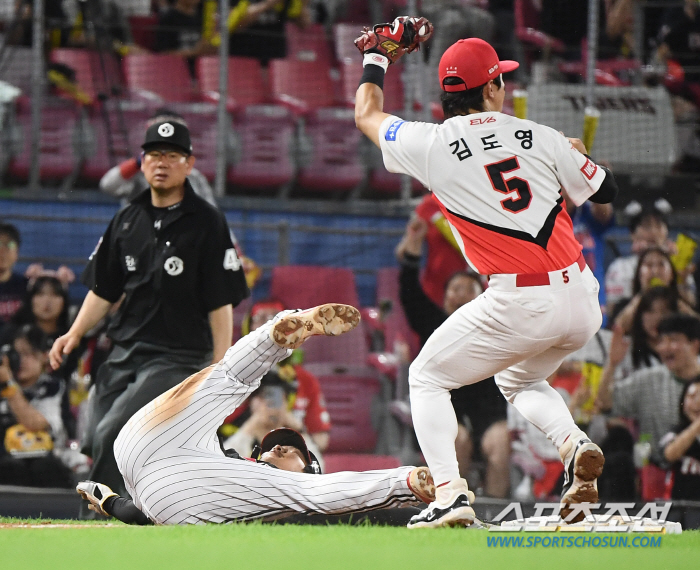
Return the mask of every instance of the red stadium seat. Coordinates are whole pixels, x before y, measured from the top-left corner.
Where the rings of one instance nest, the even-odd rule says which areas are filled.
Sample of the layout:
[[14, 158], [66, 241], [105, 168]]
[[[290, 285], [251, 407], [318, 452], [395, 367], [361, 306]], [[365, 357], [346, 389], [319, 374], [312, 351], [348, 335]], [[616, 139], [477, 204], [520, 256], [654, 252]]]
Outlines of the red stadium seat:
[[373, 425], [372, 409], [374, 402], [379, 399], [380, 385], [377, 379], [365, 377], [358, 377], [341, 374], [342, 375], [320, 376], [319, 380], [331, 419], [332, 425], [330, 433], [329, 453], [349, 452], [354, 453], [366, 453], [374, 451], [377, 441], [378, 434]]
[[330, 453], [323, 456], [325, 468], [325, 473], [332, 473], [346, 471], [364, 471], [396, 468], [401, 466], [401, 461], [398, 457], [391, 455], [381, 455], [354, 453]]
[[411, 349], [411, 355], [414, 359], [420, 349], [420, 340], [417, 334], [410, 328], [400, 301], [399, 278], [399, 268], [394, 267], [380, 268], [377, 272], [376, 297], [378, 305], [387, 300], [391, 302], [391, 309], [384, 321], [386, 351], [393, 351], [394, 341], [402, 340], [408, 343]]
[[523, 43], [538, 49], [549, 50], [560, 53], [565, 50], [564, 42], [545, 33], [539, 30], [540, 18], [540, 9], [536, 7], [532, 0], [514, 0], [515, 33], [517, 38]]
[[[91, 151], [86, 158], [81, 173], [81, 178], [94, 182], [99, 181], [106, 171], [120, 162], [136, 155], [140, 150], [146, 127], [146, 121], [152, 113], [143, 102], [136, 102], [124, 100], [118, 102], [112, 101], [107, 103], [104, 110], [90, 119], [89, 123], [94, 143]], [[105, 122], [105, 115], [109, 123], [110, 134], [113, 148], [113, 156], [110, 156], [107, 126]], [[117, 103], [121, 109], [120, 114], [116, 108]]]
[[[45, 180], [50, 179], [54, 180], [64, 178], [71, 174], [77, 161], [76, 142], [76, 127], [78, 119], [77, 110], [73, 105], [54, 103], [46, 101], [41, 114], [40, 153], [39, 161], [40, 169], [40, 179]], [[13, 151], [13, 156], [8, 167], [8, 173], [12, 176], [24, 180], [28, 178], [31, 165], [30, 147], [31, 141], [31, 114], [29, 110], [19, 112], [16, 118], [16, 127], [14, 131], [17, 135]]]
[[297, 182], [300, 188], [312, 191], [345, 191], [353, 189], [361, 183], [365, 176], [366, 168], [360, 154], [362, 135], [355, 125], [354, 110], [341, 108], [320, 109], [309, 118], [303, 128], [312, 149], [309, 155], [310, 161], [300, 168]]
[[359, 36], [363, 27], [369, 27], [369, 24], [343, 23], [338, 23], [333, 26], [333, 36], [335, 52], [337, 60], [342, 63], [347, 59], [349, 59], [361, 65], [362, 60], [362, 56], [357, 48], [354, 44], [354, 40]]
[[647, 464], [641, 470], [640, 474], [642, 499], [645, 501], [666, 500], [670, 500], [673, 483], [673, 475], [671, 471], [664, 470], [652, 464]]
[[330, 63], [332, 60], [332, 50], [323, 25], [319, 24], [312, 24], [302, 29], [294, 23], [288, 22], [285, 27], [287, 47], [287, 58], [301, 61], [312, 62], [323, 62]]
[[[217, 106], [211, 103], [177, 104], [168, 105], [168, 108], [181, 115], [188, 125], [194, 154], [196, 158], [196, 168], [212, 183], [216, 176], [217, 148]], [[229, 119], [229, 129], [231, 124]]]
[[[258, 59], [241, 57], [228, 57], [227, 108], [231, 111], [250, 105], [264, 104], [267, 99], [267, 91], [264, 85], [260, 63]], [[199, 57], [196, 66], [200, 92], [205, 99], [212, 101], [218, 101], [219, 78], [219, 58], [214, 56]]]
[[165, 54], [133, 54], [125, 56], [123, 63], [123, 67], [126, 83], [132, 96], [141, 96], [156, 103], [163, 102], [178, 102], [195, 101], [198, 97], [193, 89], [191, 76], [185, 59], [177, 55]]
[[269, 73], [272, 95], [275, 101], [288, 107], [297, 113], [309, 113], [318, 108], [334, 106], [335, 100], [330, 65], [326, 62], [316, 62], [300, 61], [289, 59], [279, 59], [270, 61], [269, 68]]
[[[270, 296], [279, 300], [288, 308], [308, 308], [319, 304], [335, 302], [359, 306], [359, 299], [352, 271], [348, 269], [316, 266], [279, 266], [273, 268], [270, 289]], [[303, 346], [305, 363], [330, 363], [345, 367], [349, 365], [363, 366], [367, 359], [368, 351], [362, 329], [359, 327], [337, 338], [320, 336], [309, 339]]]
[[[404, 96], [402, 76], [404, 68], [400, 63], [389, 67], [385, 75], [384, 90], [384, 111], [390, 113], [399, 111], [404, 108]], [[354, 107], [356, 93], [363, 70], [362, 62], [360, 57], [356, 58], [348, 58], [342, 61], [341, 68], [341, 77], [343, 97], [345, 103], [349, 106]]]
[[149, 51], [153, 50], [155, 46], [156, 36], [156, 29], [158, 25], [158, 19], [157, 15], [150, 15], [146, 16], [132, 16], [128, 18], [129, 23], [133, 39], [135, 44]]
[[276, 188], [291, 182], [295, 174], [295, 166], [292, 154], [294, 143], [295, 126], [292, 115], [285, 107], [272, 105], [251, 105], [235, 115], [234, 122], [234, 129], [239, 139], [240, 155], [235, 163], [228, 168], [228, 180], [232, 185], [252, 188]]

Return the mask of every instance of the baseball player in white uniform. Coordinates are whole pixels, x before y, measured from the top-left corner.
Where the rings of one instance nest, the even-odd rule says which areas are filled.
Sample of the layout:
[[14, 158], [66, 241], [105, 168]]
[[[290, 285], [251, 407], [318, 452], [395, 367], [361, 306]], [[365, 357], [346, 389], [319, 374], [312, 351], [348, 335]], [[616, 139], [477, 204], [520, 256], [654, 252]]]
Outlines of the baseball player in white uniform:
[[[260, 384], [261, 377], [311, 335], [338, 335], [354, 328], [360, 321], [359, 310], [347, 305], [327, 304], [304, 311], [285, 311], [232, 346], [221, 361], [191, 376], [138, 411], [118, 434], [114, 447], [117, 464], [135, 506], [155, 524], [195, 524], [255, 520], [274, 520], [301, 513], [311, 513], [332, 515], [427, 502], [434, 498], [432, 483], [427, 468], [401, 467], [397, 469], [315, 475], [309, 468], [310, 460], [297, 445], [275, 445], [260, 457], [262, 462], [224, 455], [217, 434], [217, 428]], [[99, 509], [110, 492], [109, 488], [89, 482], [79, 486], [78, 491]]]
[[588, 157], [580, 139], [569, 139], [547, 126], [501, 114], [506, 88], [501, 74], [518, 68], [516, 61], [500, 61], [493, 47], [483, 40], [473, 38], [456, 41], [441, 57], [439, 75], [445, 121], [441, 125], [406, 121], [383, 112], [383, 76], [388, 63], [395, 61], [400, 48], [410, 52], [432, 31], [422, 18], [403, 18], [364, 33], [355, 43], [364, 55], [364, 72], [357, 92], [355, 112], [357, 127], [381, 149], [388, 171], [411, 175], [433, 192], [470, 267], [489, 278], [489, 287], [484, 293], [452, 314], [431, 336], [410, 368], [410, 393], [413, 421], [417, 437], [437, 487], [435, 501], [410, 521], [408, 528], [471, 524], [474, 518], [466, 480], [460, 478], [454, 444], [458, 426], [448, 391], [492, 376], [508, 401], [555, 444], [565, 465], [565, 482], [562, 494], [562, 517], [578, 521], [583, 515], [570, 504], [597, 501], [597, 478], [603, 469], [603, 453], [575, 424], [561, 396], [545, 381], [570, 353], [584, 346], [600, 327], [602, 318], [597, 296], [599, 285], [581, 255], [581, 245], [575, 240], [570, 219], [562, 205], [562, 187], [578, 206], [588, 199], [608, 204], [618, 192], [612, 173]]

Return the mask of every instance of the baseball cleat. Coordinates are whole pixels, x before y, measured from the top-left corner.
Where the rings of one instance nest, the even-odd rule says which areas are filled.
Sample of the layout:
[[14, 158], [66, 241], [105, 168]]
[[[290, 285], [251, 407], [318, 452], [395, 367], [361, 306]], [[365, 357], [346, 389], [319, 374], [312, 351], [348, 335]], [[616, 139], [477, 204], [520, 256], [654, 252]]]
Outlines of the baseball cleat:
[[89, 502], [90, 504], [88, 508], [103, 516], [110, 517], [111, 515], [105, 511], [103, 506], [105, 501], [112, 496], [119, 496], [108, 487], [108, 486], [91, 481], [82, 481], [76, 486], [76, 490], [81, 497]]
[[[564, 521], [573, 512], [569, 505], [584, 503], [598, 503], [597, 478], [602, 474], [605, 459], [599, 446], [593, 443], [585, 435], [577, 440], [570, 437], [562, 446], [559, 451], [565, 466], [560, 508], [560, 516]], [[579, 522], [585, 518], [585, 514], [581, 511], [573, 519], [565, 522], [572, 523]]]
[[462, 479], [456, 479], [447, 484], [437, 488], [435, 492], [435, 499], [426, 509], [411, 518], [407, 526], [408, 529], [465, 526], [471, 526], [475, 520], [475, 514], [471, 505], [474, 500], [474, 494], [468, 488], [466, 480]]
[[407, 478], [407, 483], [410, 490], [416, 498], [427, 504], [429, 504], [435, 501], [435, 485], [431, 474], [429, 468], [425, 467], [418, 467], [413, 469], [412, 469]]
[[270, 336], [275, 343], [283, 348], [292, 349], [297, 348], [310, 337], [318, 335], [336, 336], [352, 330], [360, 321], [360, 312], [352, 306], [343, 304], [325, 304], [309, 309], [290, 313], [282, 317], [271, 327]]

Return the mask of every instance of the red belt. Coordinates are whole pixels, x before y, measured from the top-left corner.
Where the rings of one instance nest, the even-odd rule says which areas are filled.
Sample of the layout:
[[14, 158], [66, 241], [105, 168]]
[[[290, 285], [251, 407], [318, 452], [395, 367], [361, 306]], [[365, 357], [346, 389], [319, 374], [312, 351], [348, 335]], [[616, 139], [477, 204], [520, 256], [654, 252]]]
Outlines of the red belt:
[[[544, 286], [550, 284], [550, 280], [549, 273], [543, 272], [544, 273], [520, 274], [516, 275], [516, 286], [519, 287]], [[577, 263], [582, 272], [586, 266], [586, 263], [582, 253], [578, 258]]]

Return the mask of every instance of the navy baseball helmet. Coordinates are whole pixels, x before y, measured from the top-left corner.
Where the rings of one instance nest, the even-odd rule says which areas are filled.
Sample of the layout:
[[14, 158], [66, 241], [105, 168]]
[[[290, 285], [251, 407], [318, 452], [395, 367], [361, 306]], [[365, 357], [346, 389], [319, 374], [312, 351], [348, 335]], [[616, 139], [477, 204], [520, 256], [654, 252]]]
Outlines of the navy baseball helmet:
[[298, 432], [289, 428], [280, 428], [269, 431], [264, 437], [260, 445], [260, 455], [269, 451], [277, 445], [284, 446], [292, 446], [299, 450], [304, 458], [306, 465], [303, 472], [313, 474], [321, 474], [321, 468], [317, 458], [308, 448], [302, 435]]

